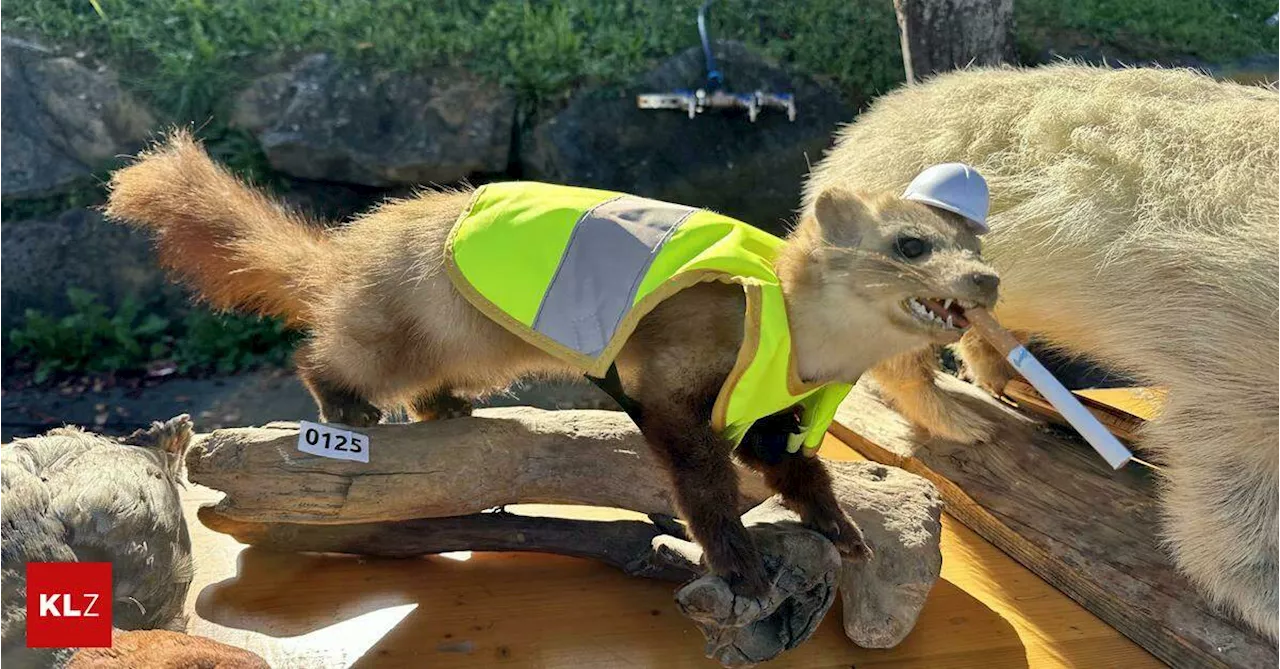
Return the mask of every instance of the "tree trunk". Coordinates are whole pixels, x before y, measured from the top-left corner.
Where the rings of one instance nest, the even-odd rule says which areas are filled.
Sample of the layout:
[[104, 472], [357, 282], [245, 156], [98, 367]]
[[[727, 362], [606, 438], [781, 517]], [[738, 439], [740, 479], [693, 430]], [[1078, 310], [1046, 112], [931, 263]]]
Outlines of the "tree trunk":
[[893, 0], [899, 26], [906, 78], [909, 83], [917, 83], [935, 74], [971, 65], [993, 65], [1015, 62], [1013, 0]]

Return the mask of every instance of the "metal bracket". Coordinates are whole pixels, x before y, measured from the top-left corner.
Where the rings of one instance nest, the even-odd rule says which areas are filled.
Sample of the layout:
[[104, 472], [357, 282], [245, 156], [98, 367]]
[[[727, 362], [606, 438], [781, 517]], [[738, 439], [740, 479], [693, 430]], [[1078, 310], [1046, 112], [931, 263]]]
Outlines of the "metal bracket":
[[789, 121], [794, 122], [797, 113], [794, 95], [787, 93], [770, 93], [758, 90], [752, 93], [741, 94], [725, 92], [719, 89], [723, 81], [722, 75], [716, 65], [707, 28], [706, 11], [713, 0], [708, 0], [699, 8], [697, 22], [706, 66], [707, 82], [705, 88], [700, 88], [695, 91], [679, 90], [668, 93], [646, 93], [637, 96], [637, 107], [641, 109], [664, 109], [685, 111], [691, 120], [708, 109], [745, 109], [751, 122], [755, 122], [761, 110], [767, 108], [775, 108], [786, 111]]
[[794, 96], [790, 94], [778, 94], [759, 91], [746, 94], [737, 94], [716, 90], [708, 92], [705, 88], [694, 91], [677, 91], [670, 93], [655, 93], [641, 94], [637, 96], [637, 106], [641, 109], [660, 109], [685, 111], [691, 120], [708, 109], [742, 109], [746, 111], [751, 122], [756, 121], [762, 109], [775, 108], [786, 112], [789, 121], [794, 122], [797, 112]]

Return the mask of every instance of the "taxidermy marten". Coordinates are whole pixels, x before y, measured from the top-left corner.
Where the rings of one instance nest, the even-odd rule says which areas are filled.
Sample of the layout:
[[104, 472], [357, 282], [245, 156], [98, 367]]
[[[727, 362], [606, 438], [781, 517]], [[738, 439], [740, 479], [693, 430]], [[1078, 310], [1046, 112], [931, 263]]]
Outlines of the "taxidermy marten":
[[[342, 227], [326, 231], [255, 192], [215, 164], [189, 135], [180, 132], [113, 176], [107, 212], [111, 217], [153, 230], [161, 263], [217, 307], [278, 315], [311, 333], [297, 355], [298, 371], [319, 405], [322, 420], [357, 426], [378, 422], [384, 408], [406, 404], [413, 418], [430, 419], [458, 409], [466, 397], [504, 388], [523, 376], [580, 376], [585, 369], [552, 355], [475, 306], [449, 276], [454, 227], [470, 215], [479, 191], [434, 191], [379, 206]], [[774, 265], [790, 326], [792, 374], [804, 383], [853, 382], [876, 362], [913, 349], [957, 341], [964, 327], [963, 305], [994, 305], [998, 280], [979, 256], [979, 240], [958, 216], [892, 195], [872, 195], [833, 186], [782, 242]], [[763, 565], [737, 514], [737, 478], [731, 459], [735, 444], [711, 427], [719, 393], [735, 370], [744, 341], [744, 319], [751, 316], [743, 285], [703, 279], [668, 295], [640, 317], [613, 361], [622, 390], [639, 406], [637, 425], [671, 474], [677, 503], [714, 572], [728, 579], [738, 594], [761, 595], [769, 588]], [[820, 458], [799, 456], [767, 458], [750, 448], [737, 448], [739, 457], [758, 470], [808, 525], [831, 539], [846, 555], [866, 555], [861, 533], [838, 505]]]
[[[901, 189], [924, 165], [959, 160], [974, 166], [991, 182], [990, 234], [984, 238], [984, 256], [1003, 277], [996, 315], [1004, 326], [1147, 384], [1168, 389], [1168, 401], [1161, 414], [1143, 427], [1138, 446], [1160, 459], [1165, 533], [1174, 561], [1209, 597], [1273, 639], [1277, 635], [1278, 371], [1278, 157], [1280, 99], [1276, 89], [1225, 83], [1191, 71], [1139, 68], [1116, 70], [1065, 64], [1031, 69], [973, 69], [940, 76], [886, 95], [839, 134], [837, 145], [815, 169], [805, 193], [810, 213], [830, 186], [850, 182], [875, 190]], [[872, 374], [906, 417], [935, 434], [968, 442], [984, 439], [993, 427], [933, 386], [934, 357], [922, 351], [876, 369]], [[1015, 372], [979, 337], [966, 335], [958, 349], [975, 382], [997, 393]]]

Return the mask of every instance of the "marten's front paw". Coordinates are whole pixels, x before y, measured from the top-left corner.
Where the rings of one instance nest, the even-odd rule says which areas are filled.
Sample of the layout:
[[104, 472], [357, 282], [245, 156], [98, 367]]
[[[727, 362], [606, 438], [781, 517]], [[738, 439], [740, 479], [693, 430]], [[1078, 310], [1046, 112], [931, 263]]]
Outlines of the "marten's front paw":
[[933, 385], [929, 385], [910, 392], [900, 390], [889, 397], [891, 405], [912, 424], [932, 436], [967, 444], [988, 440], [994, 434], [995, 424], [955, 397]]
[[[1012, 371], [997, 367], [993, 369], [976, 364], [966, 362], [962, 367], [959, 373], [959, 378], [979, 387], [991, 395], [998, 398], [1002, 395], [1005, 387], [1015, 376]], [[1001, 359], [999, 363], [1004, 364]]]
[[861, 530], [854, 521], [841, 511], [831, 514], [819, 514], [807, 520], [805, 525], [820, 533], [830, 541], [844, 557], [864, 561], [872, 557], [872, 552], [863, 535]]
[[712, 573], [725, 580], [736, 595], [757, 598], [763, 598], [770, 590], [770, 583], [762, 558], [744, 531], [740, 537], [732, 538], [720, 538], [717, 544], [704, 545], [704, 559]]
[[770, 584], [762, 563], [756, 563], [753, 568], [746, 565], [725, 574], [718, 574], [729, 584], [730, 588], [735, 595], [756, 599], [762, 599], [770, 592]]

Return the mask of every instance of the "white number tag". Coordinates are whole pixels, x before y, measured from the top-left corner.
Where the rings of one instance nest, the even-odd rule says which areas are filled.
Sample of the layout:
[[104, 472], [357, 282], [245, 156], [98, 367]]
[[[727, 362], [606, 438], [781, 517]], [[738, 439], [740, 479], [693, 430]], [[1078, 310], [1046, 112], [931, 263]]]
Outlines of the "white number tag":
[[298, 451], [329, 458], [369, 463], [370, 442], [366, 435], [333, 427], [301, 420], [298, 441]]

